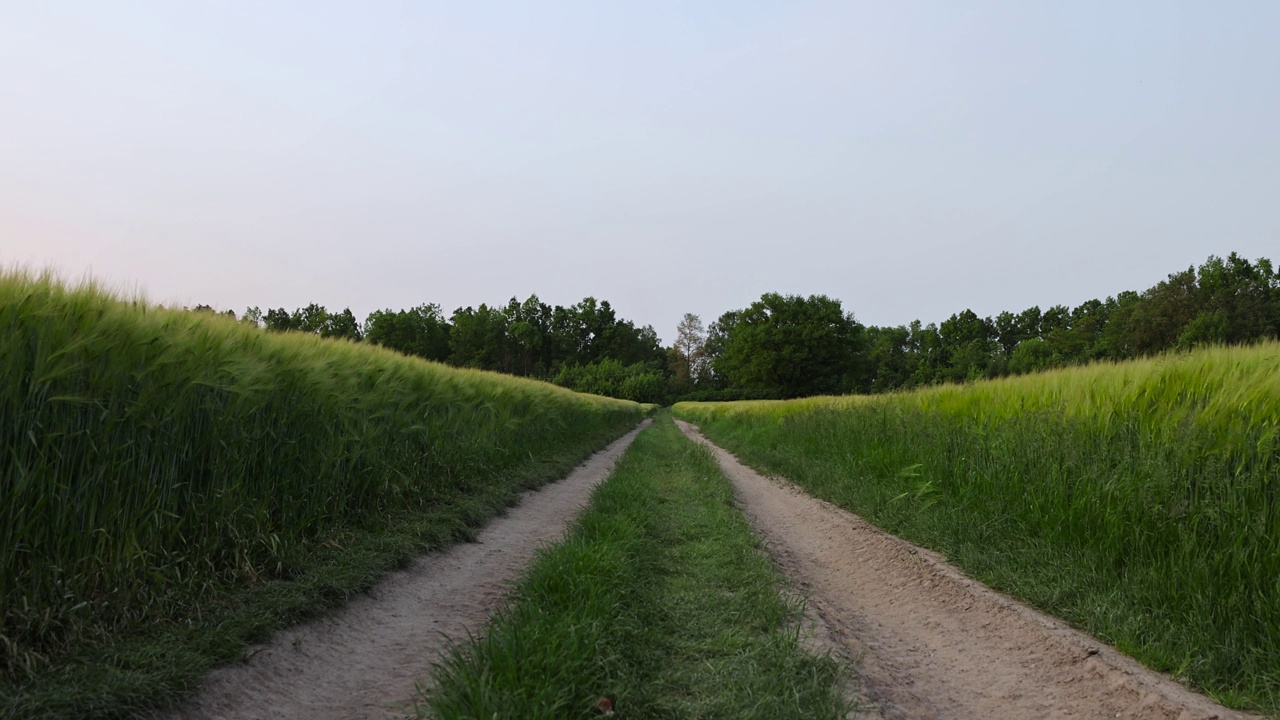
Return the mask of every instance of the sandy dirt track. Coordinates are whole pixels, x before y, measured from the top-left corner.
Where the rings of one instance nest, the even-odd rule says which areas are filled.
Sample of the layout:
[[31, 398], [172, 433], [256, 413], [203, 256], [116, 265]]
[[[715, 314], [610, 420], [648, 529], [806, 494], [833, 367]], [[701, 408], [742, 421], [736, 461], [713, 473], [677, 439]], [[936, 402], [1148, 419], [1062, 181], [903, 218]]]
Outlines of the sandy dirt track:
[[1041, 718], [1134, 718], [1144, 720], [1242, 720], [1253, 716], [1230, 710], [1141, 665], [1101, 642], [964, 576], [938, 555], [878, 530], [851, 513], [811, 497], [787, 483], [762, 476], [707, 440], [690, 424], [678, 422], [688, 436], [709, 446], [734, 484], [736, 496], [771, 555], [807, 598], [809, 608], [819, 626], [817, 634], [836, 654], [853, 661], [862, 686], [862, 701], [871, 708], [862, 716], [892, 720], [1004, 718], [1026, 720]]
[[412, 710], [416, 689], [449, 641], [480, 629], [541, 546], [559, 539], [636, 435], [651, 421], [647, 421], [587, 460], [564, 479], [526, 495], [518, 506], [490, 522], [475, 541], [419, 558], [408, 570], [394, 573], [368, 593], [323, 618], [277, 633], [269, 644], [250, 649], [247, 660], [218, 669], [208, 677], [196, 698], [183, 708], [163, 714], [162, 718], [261, 720], [290, 718], [328, 720], [399, 717]]

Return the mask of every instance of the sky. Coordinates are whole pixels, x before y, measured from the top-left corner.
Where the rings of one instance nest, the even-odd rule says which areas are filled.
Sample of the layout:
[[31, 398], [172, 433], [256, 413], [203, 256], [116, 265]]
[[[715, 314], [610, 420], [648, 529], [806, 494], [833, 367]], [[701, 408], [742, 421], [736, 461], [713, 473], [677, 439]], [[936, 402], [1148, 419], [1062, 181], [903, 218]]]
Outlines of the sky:
[[0, 3], [0, 265], [55, 269], [72, 281], [87, 276], [165, 304], [295, 308], [312, 302], [357, 313], [436, 302], [446, 310], [537, 294], [545, 303], [568, 305], [592, 295], [670, 343], [683, 312], [708, 321], [772, 292], [836, 297], [866, 325], [939, 322], [967, 307], [984, 316], [1141, 290], [1214, 254], [1280, 258], [1280, 3], [942, 1], [890, 2], [615, 2], [75, 1]]

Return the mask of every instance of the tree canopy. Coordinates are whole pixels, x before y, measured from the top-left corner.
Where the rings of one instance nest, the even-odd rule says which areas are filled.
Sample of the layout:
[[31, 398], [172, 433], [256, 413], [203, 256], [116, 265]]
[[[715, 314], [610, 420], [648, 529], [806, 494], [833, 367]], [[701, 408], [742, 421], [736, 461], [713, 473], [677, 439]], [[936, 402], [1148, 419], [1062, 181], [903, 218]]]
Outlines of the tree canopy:
[[[968, 307], [938, 324], [916, 321], [900, 326], [864, 327], [834, 298], [766, 293], [746, 308], [726, 311], [707, 327], [696, 314], [685, 313], [671, 346], [663, 349], [654, 329], [619, 317], [609, 302], [590, 297], [570, 306], [549, 306], [534, 295], [500, 305], [457, 308], [447, 320], [438, 304], [424, 304], [405, 310], [377, 310], [359, 324], [349, 308], [335, 313], [316, 303], [294, 310], [249, 308], [240, 320], [273, 331], [294, 331], [367, 342], [431, 360], [553, 381], [577, 390], [649, 402], [664, 402], [681, 398], [729, 400], [856, 392], [887, 392], [943, 382], [962, 382], [1102, 360], [1120, 360], [1206, 344], [1233, 344], [1280, 338], [1280, 279], [1269, 259], [1250, 261], [1233, 253], [1175, 273], [1143, 292], [1127, 291], [1071, 307], [1059, 304], [1043, 310], [1038, 306], [983, 317]], [[215, 312], [209, 305], [197, 305], [193, 311]]]
[[853, 314], [843, 311], [840, 301], [822, 295], [804, 296], [767, 293], [746, 309], [725, 313], [717, 322], [717, 331], [722, 337], [718, 355], [712, 362], [713, 371], [724, 376], [728, 384], [750, 390], [774, 389], [784, 397], [845, 392], [853, 387], [862, 348], [862, 326], [855, 321]]
[[707, 399], [790, 396], [837, 392], [887, 392], [943, 382], [963, 382], [1103, 360], [1120, 360], [1207, 344], [1233, 344], [1280, 338], [1280, 278], [1267, 258], [1252, 262], [1233, 253], [1224, 258], [1211, 255], [1204, 264], [1178, 272], [1143, 292], [1125, 291], [1109, 298], [1088, 300], [1073, 308], [1059, 304], [1044, 310], [1037, 306], [984, 318], [971, 309], [962, 310], [938, 324], [916, 321], [898, 326], [862, 328], [839, 309], [839, 302], [822, 296], [804, 298], [767, 293], [748, 308], [728, 311], [709, 326], [702, 352], [711, 370], [709, 377], [696, 378], [687, 397]]
[[[301, 332], [373, 343], [402, 353], [456, 365], [554, 381], [578, 390], [648, 402], [666, 402], [671, 392], [666, 352], [653, 328], [619, 318], [609, 302], [588, 297], [570, 307], [549, 306], [534, 295], [523, 301], [513, 297], [504, 305], [457, 308], [447, 320], [438, 304], [424, 304], [405, 310], [384, 309], [372, 312], [361, 326], [348, 308], [335, 313], [316, 303], [293, 310], [248, 308], [241, 320], [275, 332]], [[207, 306], [196, 306], [195, 311], [213, 311]]]

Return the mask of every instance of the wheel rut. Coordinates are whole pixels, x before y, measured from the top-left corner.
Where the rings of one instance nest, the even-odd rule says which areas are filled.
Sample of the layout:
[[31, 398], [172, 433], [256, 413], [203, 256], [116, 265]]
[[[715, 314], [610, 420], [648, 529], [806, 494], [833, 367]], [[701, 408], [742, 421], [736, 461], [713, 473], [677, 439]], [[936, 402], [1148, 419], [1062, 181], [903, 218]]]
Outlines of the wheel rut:
[[865, 717], [899, 720], [1005, 718], [1024, 720], [1058, 718], [1125, 718], [1141, 720], [1239, 720], [1256, 717], [1229, 709], [1142, 665], [1103, 643], [963, 575], [940, 556], [877, 529], [855, 515], [806, 494], [783, 480], [765, 478], [704, 438], [694, 425], [677, 421], [685, 435], [708, 446], [732, 481], [739, 501], [775, 561], [807, 599], [809, 612], [822, 627], [818, 634], [834, 653], [851, 661], [856, 670]]
[[479, 631], [541, 547], [559, 539], [632, 441], [650, 421], [646, 421], [587, 460], [564, 479], [525, 495], [520, 504], [487, 524], [475, 540], [420, 557], [407, 569], [392, 574], [373, 589], [324, 617], [277, 633], [269, 643], [250, 649], [243, 661], [214, 670], [206, 679], [199, 693], [185, 706], [153, 716], [170, 720], [266, 720], [270, 719], [347, 720], [400, 717], [412, 712], [418, 685], [426, 681], [432, 665], [449, 643]]

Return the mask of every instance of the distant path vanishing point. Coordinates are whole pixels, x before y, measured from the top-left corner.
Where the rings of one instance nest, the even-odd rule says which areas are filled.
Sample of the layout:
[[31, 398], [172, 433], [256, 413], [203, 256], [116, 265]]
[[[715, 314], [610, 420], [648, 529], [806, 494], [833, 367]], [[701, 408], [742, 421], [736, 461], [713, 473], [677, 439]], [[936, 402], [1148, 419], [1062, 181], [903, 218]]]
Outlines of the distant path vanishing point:
[[348, 720], [399, 717], [412, 711], [418, 684], [428, 680], [427, 674], [449, 642], [479, 631], [541, 547], [559, 539], [625, 450], [650, 420], [646, 421], [587, 460], [564, 479], [527, 494], [519, 505], [486, 524], [475, 542], [461, 544], [418, 558], [410, 568], [390, 575], [370, 591], [324, 617], [276, 633], [268, 644], [249, 650], [247, 660], [212, 671], [197, 696], [179, 709], [158, 714], [158, 718], [198, 720]]
[[704, 438], [694, 425], [677, 421], [684, 434], [709, 446], [735, 487], [736, 496], [771, 555], [806, 598], [821, 641], [856, 666], [867, 716], [896, 720], [947, 719], [1120, 718], [1146, 720], [1241, 720], [1254, 717], [1225, 707], [1140, 664], [1099, 641], [964, 576], [941, 557], [881, 531], [852, 514], [806, 494], [786, 482], [765, 478]]

